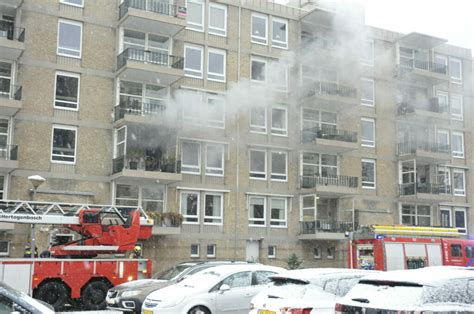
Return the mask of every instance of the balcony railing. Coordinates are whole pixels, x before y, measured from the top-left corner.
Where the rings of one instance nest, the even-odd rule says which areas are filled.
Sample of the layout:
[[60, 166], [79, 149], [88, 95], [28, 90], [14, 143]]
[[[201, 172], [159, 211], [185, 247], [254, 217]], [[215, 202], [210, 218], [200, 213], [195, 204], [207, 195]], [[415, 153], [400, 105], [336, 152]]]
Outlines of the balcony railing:
[[181, 164], [179, 160], [178, 161], [164, 158], [158, 159], [151, 157], [146, 157], [138, 159], [136, 158], [128, 158], [124, 156], [113, 159], [113, 173], [117, 173], [122, 171], [123, 169], [138, 170], [151, 171], [156, 172], [177, 173], [181, 173]]
[[357, 98], [357, 89], [350, 87], [345, 86], [330, 82], [319, 81], [315, 83], [314, 88], [307, 93], [307, 96], [311, 96], [317, 94], [323, 94], [332, 95], [350, 98]]
[[302, 188], [314, 188], [319, 185], [326, 186], [333, 186], [353, 188], [358, 188], [358, 177], [342, 176], [301, 176], [300, 181]]
[[302, 142], [305, 143], [310, 142], [316, 139], [323, 139], [353, 143], [357, 143], [357, 134], [356, 132], [341, 130], [334, 128], [322, 127], [313, 127], [311, 128], [307, 128], [302, 131]]
[[20, 42], [24, 42], [25, 36], [25, 30], [26, 29], [17, 27], [9, 26], [5, 27], [4, 25], [4, 27], [0, 27], [0, 38], [5, 38], [9, 40], [16, 40]]
[[0, 160], [18, 160], [18, 146], [16, 145], [0, 145]]
[[414, 195], [418, 193], [433, 194], [437, 195], [438, 194], [451, 194], [451, 185], [444, 184], [440, 183], [406, 183], [404, 184], [400, 184], [400, 195], [403, 196]]
[[144, 116], [163, 116], [167, 106], [165, 101], [159, 100], [150, 100], [145, 102], [132, 97], [128, 97], [122, 100], [119, 105], [115, 107], [114, 116], [114, 121], [124, 118], [125, 114], [139, 115]]
[[429, 99], [429, 103], [424, 105], [420, 105], [416, 100], [412, 102], [402, 102], [397, 104], [397, 110], [399, 115], [402, 115], [412, 113], [416, 110], [421, 110], [428, 111], [436, 113], [448, 113], [449, 109], [448, 105], [440, 103], [438, 98], [434, 97]]
[[407, 71], [415, 69], [413, 68], [424, 70], [441, 74], [447, 74], [447, 66], [444, 64], [429, 61], [414, 59], [410, 60], [407, 60], [400, 62], [400, 67], [401, 69]]
[[137, 9], [169, 16], [176, 16], [176, 5], [167, 3], [161, 0], [126, 0], [119, 6], [119, 20], [127, 13], [129, 8]]
[[9, 85], [11, 86], [7, 86], [4, 90], [4, 88], [0, 86], [0, 97], [5, 98], [17, 100], [21, 100], [22, 96], [22, 88], [21, 86], [13, 85]]
[[417, 150], [421, 150], [427, 152], [433, 153], [450, 154], [450, 145], [435, 143], [437, 142], [428, 142], [418, 141], [415, 142], [398, 143], [398, 155], [400, 156], [402, 155], [415, 154]]
[[117, 56], [117, 69], [121, 68], [126, 64], [127, 60], [136, 61], [164, 66], [179, 69], [183, 69], [184, 63], [184, 58], [157, 52], [140, 49], [132, 48], [128, 48]]
[[353, 226], [352, 222], [337, 221], [327, 220], [316, 220], [312, 221], [306, 221], [300, 222], [300, 234], [315, 234], [318, 232], [322, 232], [343, 233], [348, 232], [353, 230]]

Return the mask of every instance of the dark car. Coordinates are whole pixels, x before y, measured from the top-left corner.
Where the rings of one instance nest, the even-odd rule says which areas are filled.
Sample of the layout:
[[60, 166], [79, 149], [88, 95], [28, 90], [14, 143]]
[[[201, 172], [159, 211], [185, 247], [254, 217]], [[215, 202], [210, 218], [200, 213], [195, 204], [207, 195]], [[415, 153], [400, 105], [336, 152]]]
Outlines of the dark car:
[[55, 313], [53, 309], [48, 305], [38, 300], [32, 298], [27, 295], [26, 294], [15, 289], [0, 281], [0, 313], [11, 313], [46, 314], [51, 314]]
[[246, 262], [224, 261], [192, 261], [178, 264], [162, 272], [156, 274], [150, 279], [137, 280], [115, 286], [109, 290], [106, 299], [108, 309], [115, 310], [119, 310], [125, 312], [131, 312], [140, 313], [143, 301], [152, 292], [180, 281], [185, 278], [202, 270], [215, 266], [233, 263], [248, 263]]

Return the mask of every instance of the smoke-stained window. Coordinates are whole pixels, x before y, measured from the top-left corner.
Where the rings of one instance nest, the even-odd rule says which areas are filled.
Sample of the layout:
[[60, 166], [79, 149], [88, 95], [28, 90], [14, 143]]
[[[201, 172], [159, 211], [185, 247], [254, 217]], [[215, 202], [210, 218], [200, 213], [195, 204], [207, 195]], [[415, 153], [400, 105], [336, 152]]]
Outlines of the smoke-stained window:
[[205, 201], [204, 220], [204, 224], [217, 224], [221, 225], [223, 222], [223, 195], [219, 193], [205, 193], [204, 196]]
[[375, 120], [372, 118], [362, 118], [361, 121], [361, 145], [365, 147], [375, 147]]
[[278, 135], [287, 136], [288, 134], [287, 119], [287, 112], [286, 108], [272, 108], [271, 134]]
[[57, 54], [59, 55], [71, 57], [76, 58], [81, 58], [82, 42], [82, 30], [83, 24], [78, 22], [66, 20], [59, 20], [58, 25], [58, 33]]
[[224, 146], [222, 145], [210, 144], [206, 144], [206, 175], [217, 176], [224, 176]]
[[265, 226], [266, 222], [265, 221], [265, 213], [266, 201], [265, 197], [257, 196], [249, 196], [249, 225], [264, 226]]
[[372, 159], [362, 159], [362, 186], [363, 188], [367, 188], [374, 189], [376, 186], [376, 161]]
[[461, 84], [462, 84], [462, 60], [460, 59], [450, 57], [449, 60], [449, 70], [450, 78], [452, 83]]
[[285, 49], [288, 48], [288, 20], [283, 19], [274, 17], [272, 19], [272, 46]]
[[191, 29], [197, 31], [203, 31], [204, 29], [204, 1], [202, 0], [187, 0], [186, 6], [187, 10], [186, 15], [187, 25], [187, 29]]
[[265, 180], [266, 178], [266, 151], [262, 150], [250, 150], [249, 152], [250, 166], [250, 178], [255, 179], [260, 179]]
[[267, 132], [266, 117], [266, 108], [261, 106], [257, 106], [259, 107], [251, 107], [250, 112], [250, 131], [252, 132], [261, 133], [265, 133]]
[[208, 30], [210, 34], [222, 36], [226, 36], [227, 24], [227, 6], [214, 3], [209, 3], [209, 21]]
[[262, 82], [266, 82], [266, 71], [267, 61], [261, 58], [253, 57], [251, 57], [251, 80], [253, 81]]
[[76, 74], [61, 72], [56, 72], [55, 97], [55, 101], [54, 106], [58, 108], [66, 109], [70, 109], [77, 110], [79, 103], [79, 96], [80, 76]]
[[402, 224], [406, 225], [419, 226], [431, 226], [431, 207], [428, 205], [403, 204], [402, 204], [401, 207], [401, 216]]
[[267, 38], [268, 28], [268, 17], [265, 15], [254, 13], [252, 13], [251, 20], [251, 41], [254, 43], [265, 44], [265, 46], [268, 42]]
[[373, 79], [366, 78], [362, 78], [361, 81], [361, 104], [364, 105], [370, 106], [374, 106], [375, 102], [375, 98], [374, 81]]
[[275, 181], [287, 181], [287, 153], [285, 152], [271, 152], [271, 179]]
[[464, 158], [464, 137], [462, 132], [452, 132], [452, 153], [453, 157], [458, 158]]
[[200, 192], [182, 191], [180, 193], [180, 212], [183, 216], [184, 220], [183, 223], [199, 223], [200, 201]]
[[184, 50], [185, 50], [184, 71], [186, 76], [198, 78], [203, 78], [203, 48], [199, 46], [195, 46], [185, 45]]
[[200, 143], [192, 142], [182, 142], [182, 153], [181, 151], [182, 159], [182, 163], [181, 167], [182, 173], [200, 174], [201, 156], [201, 147]]
[[272, 197], [269, 199], [270, 203], [270, 213], [271, 211], [270, 220], [270, 225], [272, 226], [285, 227], [287, 226], [287, 198], [282, 198]]
[[51, 159], [52, 162], [69, 163], [75, 163], [76, 145], [77, 128], [68, 126], [53, 126], [52, 150]]
[[209, 48], [208, 51], [208, 68], [207, 79], [215, 81], [224, 82], [226, 81], [226, 50], [213, 49]]
[[455, 120], [463, 120], [463, 96], [461, 95], [455, 94], [451, 94], [450, 97], [450, 109], [451, 117]]
[[466, 195], [465, 182], [465, 171], [462, 169], [453, 169], [453, 187], [454, 195], [459, 196], [464, 196]]

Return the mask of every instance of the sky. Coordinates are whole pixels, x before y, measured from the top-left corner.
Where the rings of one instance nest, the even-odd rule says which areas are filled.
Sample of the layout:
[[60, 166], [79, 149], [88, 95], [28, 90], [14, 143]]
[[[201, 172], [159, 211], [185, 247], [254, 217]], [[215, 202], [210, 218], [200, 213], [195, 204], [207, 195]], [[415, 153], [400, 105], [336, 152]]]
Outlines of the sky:
[[432, 0], [352, 0], [365, 6], [366, 24], [402, 33], [409, 33], [413, 31], [447, 39], [449, 44], [469, 48], [474, 52], [474, 0], [452, 0], [448, 1]]

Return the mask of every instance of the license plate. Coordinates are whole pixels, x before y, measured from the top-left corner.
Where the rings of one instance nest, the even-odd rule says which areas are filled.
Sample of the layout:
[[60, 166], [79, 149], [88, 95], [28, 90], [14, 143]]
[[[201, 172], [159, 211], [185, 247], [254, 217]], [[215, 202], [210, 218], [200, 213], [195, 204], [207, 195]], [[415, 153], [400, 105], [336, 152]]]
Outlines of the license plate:
[[262, 309], [264, 310], [260, 310], [259, 309], [258, 314], [276, 314], [276, 312], [270, 310], [266, 310]]
[[144, 309], [143, 314], [153, 314], [153, 311], [149, 310], [145, 310]]

